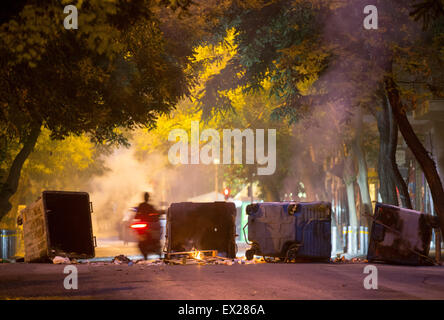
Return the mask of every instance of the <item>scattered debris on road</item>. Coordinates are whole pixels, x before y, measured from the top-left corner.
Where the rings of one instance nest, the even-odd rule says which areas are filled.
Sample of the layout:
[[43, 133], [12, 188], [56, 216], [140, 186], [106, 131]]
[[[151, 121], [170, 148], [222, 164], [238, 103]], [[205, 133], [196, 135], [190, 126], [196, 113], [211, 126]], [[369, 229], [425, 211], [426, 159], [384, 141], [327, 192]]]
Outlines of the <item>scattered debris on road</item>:
[[112, 263], [117, 264], [128, 263], [132, 262], [129, 258], [124, 255], [119, 255], [115, 257], [114, 257], [112, 261]]
[[[256, 256], [251, 260], [246, 259], [246, 257], [228, 258], [216, 255], [218, 254], [216, 250], [206, 250], [206, 252], [216, 251], [210, 255], [206, 255], [202, 253], [203, 251], [194, 250], [189, 252], [181, 252], [176, 254], [169, 258], [148, 260], [132, 260], [123, 254], [115, 257], [110, 261], [75, 261], [77, 260], [58, 256], [53, 259], [53, 264], [85, 264], [93, 266], [118, 265], [126, 265], [131, 266], [136, 265], [141, 267], [146, 266], [185, 265], [223, 265], [230, 266], [238, 264], [241, 265], [260, 264], [265, 263], [283, 263], [282, 260], [260, 257]], [[330, 260], [330, 263], [340, 264], [363, 263], [368, 263], [368, 260], [364, 257], [356, 257], [348, 259], [344, 256], [338, 256], [335, 258]]]
[[[252, 260], [248, 260], [244, 257], [230, 258], [219, 256], [217, 250], [194, 250], [187, 252], [179, 252], [171, 253], [163, 259], [145, 260], [132, 260], [123, 254], [116, 256], [110, 261], [88, 261], [90, 260], [75, 262], [76, 263], [82, 263], [94, 266], [102, 266], [114, 264], [117, 265], [122, 265], [126, 264], [129, 266], [135, 265], [143, 267], [144, 266], [154, 266], [177, 265], [224, 265], [231, 266], [237, 264], [244, 265], [251, 264], [266, 263], [263, 257], [256, 257]], [[70, 263], [74, 263], [72, 259]]]
[[334, 259], [331, 259], [331, 262], [334, 263], [367, 263], [368, 261], [367, 259], [363, 258], [357, 257], [350, 259], [346, 259], [345, 256], [339, 257], [339, 256]]
[[71, 264], [71, 260], [67, 257], [55, 256], [57, 257], [54, 257], [52, 261], [53, 261], [53, 264]]
[[154, 260], [140, 260], [135, 262], [136, 265], [145, 265], [150, 266], [163, 265], [165, 264], [163, 260], [161, 259], [158, 259]]
[[230, 266], [234, 264], [248, 264], [263, 263], [266, 261], [262, 258], [256, 259], [256, 258], [250, 261], [245, 259], [245, 257], [239, 258], [230, 258], [219, 256], [217, 250], [200, 250], [193, 249], [192, 251], [184, 252], [180, 252], [168, 253], [164, 260], [165, 264], [178, 265], [207, 265], [211, 264], [218, 265], [228, 265]]
[[0, 257], [0, 263], [10, 263], [12, 262], [7, 259], [1, 259]]

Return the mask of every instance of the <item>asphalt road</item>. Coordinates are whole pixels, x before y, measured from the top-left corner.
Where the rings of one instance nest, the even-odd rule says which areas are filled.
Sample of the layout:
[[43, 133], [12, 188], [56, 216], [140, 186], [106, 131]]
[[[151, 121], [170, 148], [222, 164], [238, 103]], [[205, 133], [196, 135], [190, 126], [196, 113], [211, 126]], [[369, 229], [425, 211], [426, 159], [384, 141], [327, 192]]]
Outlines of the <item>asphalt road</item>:
[[65, 265], [14, 263], [16, 264], [0, 264], [0, 299], [154, 299], [158, 300], [167, 299], [201, 300], [222, 299], [238, 300], [275, 299], [283, 300], [306, 299], [444, 299], [444, 267], [415, 267], [375, 264], [378, 270], [378, 289], [364, 289], [363, 281], [367, 274], [362, 273], [366, 264], [362, 263], [346, 264], [321, 264], [317, 263], [283, 264], [219, 265], [149, 266], [139, 265], [85, 264], [75, 265], [78, 269], [78, 290], [66, 290], [63, 285], [66, 275], [63, 272]]

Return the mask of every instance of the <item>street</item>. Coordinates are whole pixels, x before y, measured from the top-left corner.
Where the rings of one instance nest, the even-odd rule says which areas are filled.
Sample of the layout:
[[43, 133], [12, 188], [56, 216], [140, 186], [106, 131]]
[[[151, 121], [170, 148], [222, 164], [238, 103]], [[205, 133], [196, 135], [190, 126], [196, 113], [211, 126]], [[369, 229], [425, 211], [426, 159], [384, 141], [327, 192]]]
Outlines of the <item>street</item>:
[[291, 264], [275, 264], [265, 263], [246, 265], [195, 265], [173, 266], [169, 265], [147, 266], [136, 264], [130, 266], [126, 264], [119, 265], [98, 263], [76, 265], [78, 272], [78, 290], [66, 290], [63, 285], [65, 276], [64, 265], [14, 263], [16, 264], [0, 264], [0, 299], [125, 299], [136, 300], [140, 299], [173, 300], [210, 300], [214, 299], [245, 300], [342, 299], [346, 300], [361, 299], [444, 299], [444, 267], [416, 267], [375, 264], [378, 271], [378, 289], [366, 290], [362, 282], [367, 275], [363, 273], [366, 263], [332, 264], [311, 263]]
[[[17, 317], [25, 308], [37, 315], [91, 317], [87, 309], [73, 304], [109, 304], [113, 307], [96, 308], [100, 313], [122, 311], [127, 319], [137, 310], [150, 315], [159, 304], [164, 319], [172, 309], [175, 316], [210, 316], [209, 304], [226, 303], [213, 309], [215, 319], [231, 301], [244, 305], [244, 315], [258, 315], [250, 309], [249, 301], [278, 305], [275, 310], [299, 316], [298, 304], [312, 304], [366, 300], [364, 304], [385, 304], [387, 300], [407, 300], [408, 307], [421, 311], [442, 309], [438, 307], [417, 307], [412, 300], [444, 300], [444, 74], [444, 0], [391, 1], [251, 0], [108, 0], [64, 1], [2, 0], [0, 26], [0, 303], [7, 299]], [[371, 311], [389, 318], [379, 307], [362, 307], [354, 315], [347, 308], [309, 308], [310, 316], [325, 310], [330, 315], [359, 317]], [[62, 312], [56, 312], [42, 300], [61, 300]], [[131, 308], [114, 305], [115, 300], [136, 301]], [[43, 312], [17, 304], [43, 304]], [[400, 306], [391, 309], [400, 318], [399, 311], [411, 311]], [[267, 320], [280, 318], [268, 308]]]

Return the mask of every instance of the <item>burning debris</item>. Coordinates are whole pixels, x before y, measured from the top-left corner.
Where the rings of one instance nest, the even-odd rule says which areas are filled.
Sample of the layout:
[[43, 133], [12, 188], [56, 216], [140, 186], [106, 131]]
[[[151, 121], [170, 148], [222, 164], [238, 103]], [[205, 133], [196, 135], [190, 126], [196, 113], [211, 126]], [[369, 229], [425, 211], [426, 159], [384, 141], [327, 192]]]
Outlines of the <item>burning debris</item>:
[[179, 252], [167, 253], [165, 260], [165, 263], [169, 264], [178, 265], [186, 265], [197, 264], [201, 265], [210, 264], [219, 264], [232, 265], [235, 259], [218, 256], [217, 250], [202, 250], [200, 251], [193, 248], [192, 251], [184, 252]]

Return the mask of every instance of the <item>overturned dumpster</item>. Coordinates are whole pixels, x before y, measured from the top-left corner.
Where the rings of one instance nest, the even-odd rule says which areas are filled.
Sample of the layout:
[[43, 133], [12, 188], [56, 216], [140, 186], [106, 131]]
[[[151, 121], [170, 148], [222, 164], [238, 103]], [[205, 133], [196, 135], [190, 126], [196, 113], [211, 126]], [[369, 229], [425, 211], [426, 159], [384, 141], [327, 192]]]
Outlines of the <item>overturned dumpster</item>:
[[89, 194], [84, 192], [48, 191], [44, 191], [39, 199], [24, 209], [22, 210], [20, 219], [23, 224], [23, 228], [25, 249], [25, 262], [47, 262], [57, 256], [65, 256], [71, 258], [91, 258], [95, 256], [94, 243], [91, 218], [92, 206], [89, 200]]
[[378, 261], [395, 264], [416, 265], [429, 265], [435, 263], [429, 256], [429, 252], [432, 235], [432, 228], [439, 228], [438, 218], [434, 216], [417, 211], [406, 209], [391, 205], [376, 203], [371, 232], [367, 257], [368, 261]]
[[294, 202], [275, 202], [273, 203], [263, 203], [251, 204], [247, 206], [248, 224], [248, 240], [251, 241], [251, 248], [246, 251], [246, 257], [249, 261], [256, 255], [279, 258], [284, 261], [301, 260], [329, 261], [331, 256], [331, 204], [327, 202], [298, 203]]
[[196, 203], [190, 202], [172, 203], [167, 212], [166, 256], [169, 257], [170, 253], [179, 252], [188, 252], [195, 249], [200, 250], [216, 250], [219, 254], [231, 258], [235, 258], [236, 254], [235, 231], [235, 225], [236, 211], [234, 203], [228, 202]]

